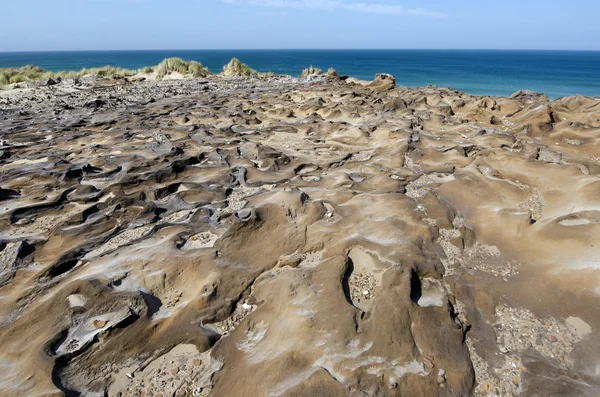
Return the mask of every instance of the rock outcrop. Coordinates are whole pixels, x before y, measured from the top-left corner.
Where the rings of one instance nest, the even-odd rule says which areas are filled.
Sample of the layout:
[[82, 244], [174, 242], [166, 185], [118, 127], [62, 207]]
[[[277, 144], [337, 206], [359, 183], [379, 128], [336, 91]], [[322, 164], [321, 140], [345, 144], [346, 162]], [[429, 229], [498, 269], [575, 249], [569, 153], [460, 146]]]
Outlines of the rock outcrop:
[[389, 74], [377, 74], [372, 82], [367, 86], [376, 91], [389, 91], [396, 88], [396, 81], [395, 77]]
[[479, 97], [444, 88], [396, 88], [393, 76], [380, 75], [368, 86], [333, 79], [242, 78], [131, 82], [81, 78], [74, 90], [68, 78], [50, 87], [0, 92], [0, 149], [11, 153], [0, 161], [0, 357], [2, 365], [1, 395], [170, 396], [551, 396], [597, 396], [600, 385], [597, 369], [600, 350], [597, 253], [600, 242], [600, 101], [577, 96], [550, 102], [545, 96], [521, 92], [510, 98]]

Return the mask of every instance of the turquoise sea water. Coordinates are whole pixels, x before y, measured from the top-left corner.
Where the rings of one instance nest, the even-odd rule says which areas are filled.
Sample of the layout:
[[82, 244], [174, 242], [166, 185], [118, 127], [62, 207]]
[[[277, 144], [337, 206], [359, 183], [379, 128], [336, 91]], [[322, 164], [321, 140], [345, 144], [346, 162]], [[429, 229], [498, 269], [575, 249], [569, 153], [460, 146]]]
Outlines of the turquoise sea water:
[[545, 93], [551, 98], [579, 94], [590, 96], [600, 96], [600, 52], [559, 51], [425, 50], [166, 50], [161, 51], [105, 51], [83, 52], [22, 52], [0, 53], [0, 67], [11, 67], [29, 64], [38, 65], [50, 71], [69, 70], [108, 65], [130, 68], [138, 68], [159, 63], [164, 58], [178, 56], [188, 60], [199, 60], [213, 72], [218, 72], [234, 56], [259, 71], [272, 71], [279, 74], [299, 75], [302, 69], [311, 65], [325, 69], [333, 66], [341, 74], [371, 80], [375, 73], [386, 72], [395, 76], [399, 85], [412, 86], [421, 86], [430, 84], [449, 87], [480, 95], [508, 95], [523, 88]]

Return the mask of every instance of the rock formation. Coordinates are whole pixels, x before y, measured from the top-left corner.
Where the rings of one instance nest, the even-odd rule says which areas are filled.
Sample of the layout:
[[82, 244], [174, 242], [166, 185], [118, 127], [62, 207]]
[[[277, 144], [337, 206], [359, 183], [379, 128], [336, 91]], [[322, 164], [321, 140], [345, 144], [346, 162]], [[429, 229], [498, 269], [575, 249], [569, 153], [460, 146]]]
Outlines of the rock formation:
[[599, 396], [600, 324], [598, 255], [600, 243], [600, 101], [577, 96], [549, 102], [544, 95], [521, 92], [510, 98], [473, 96], [446, 88], [396, 88], [393, 77], [380, 74], [372, 84], [322, 78], [218, 78], [136, 82], [83, 79], [29, 89], [0, 92], [0, 138], [4, 155], [0, 162], [0, 394], [4, 396], [428, 396]]

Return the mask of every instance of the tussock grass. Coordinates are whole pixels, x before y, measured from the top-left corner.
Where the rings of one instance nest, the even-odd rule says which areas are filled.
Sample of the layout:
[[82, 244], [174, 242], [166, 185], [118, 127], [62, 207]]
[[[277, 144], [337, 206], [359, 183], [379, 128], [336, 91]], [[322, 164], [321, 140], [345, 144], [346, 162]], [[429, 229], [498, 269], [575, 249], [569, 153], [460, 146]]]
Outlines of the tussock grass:
[[236, 58], [232, 58], [228, 64], [223, 67], [222, 75], [227, 77], [234, 76], [258, 76], [259, 72], [251, 68], [247, 65], [243, 63]]
[[194, 77], [207, 77], [209, 74], [208, 69], [206, 68], [200, 63], [196, 61], [186, 61], [180, 58], [169, 58], [164, 60], [156, 67], [157, 79], [161, 79], [170, 73], [177, 72], [185, 76], [190, 75]]
[[335, 79], [340, 78], [340, 76], [336, 70], [336, 69], [333, 68], [329, 68], [325, 74], [327, 78], [331, 79]]
[[205, 77], [209, 75], [208, 69], [204, 67], [201, 63], [194, 61], [185, 61], [180, 58], [169, 58], [164, 60], [158, 66], [149, 66], [136, 70], [122, 68], [109, 66], [94, 68], [84, 68], [78, 71], [70, 71], [48, 72], [38, 66], [29, 65], [16, 68], [0, 68], [0, 86], [23, 82], [44, 80], [62, 78], [76, 78], [88, 75], [115, 79], [119, 78], [130, 77], [140, 73], [150, 74], [156, 72], [156, 78], [161, 79], [173, 72], [178, 72], [186, 76], [201, 77]]
[[310, 76], [323, 75], [323, 73], [322, 69], [318, 68], [316, 68], [311, 65], [310, 67], [303, 70], [300, 76], [302, 78]]
[[28, 65], [17, 68], [0, 68], [0, 85], [5, 85], [23, 82], [62, 78], [75, 78], [87, 75], [92, 75], [110, 78], [121, 78], [135, 75], [137, 71], [121, 68], [117, 68], [108, 66], [99, 68], [85, 68], [78, 71], [70, 71], [50, 72], [46, 71], [40, 67]]
[[5, 85], [10, 84], [17, 83], [29, 80], [33, 80], [41, 77], [45, 72], [42, 68], [35, 66], [27, 65], [22, 67], [16, 68], [4, 68], [0, 69], [0, 85]]
[[274, 77], [274, 73], [271, 72], [263, 73], [251, 68], [246, 64], [242, 63], [238, 58], [232, 58], [228, 64], [223, 67], [223, 71], [220, 75], [227, 77], [241, 76], [254, 77], [265, 78]]
[[[16, 68], [0, 68], [0, 87], [21, 82], [26, 82], [41, 81], [50, 79], [67, 78], [76, 78], [88, 75], [115, 79], [134, 76], [139, 73], [148, 74], [155, 74], [155, 78], [159, 80], [172, 73], [176, 72], [181, 74], [185, 77], [206, 77], [210, 75], [209, 70], [199, 62], [195, 61], [186, 61], [180, 58], [167, 58], [155, 66], [148, 66], [137, 70], [133, 70], [108, 66], [97, 68], [85, 68], [78, 71], [69, 71], [49, 72], [38, 66], [29, 65]], [[228, 64], [223, 67], [222, 76], [245, 76], [265, 78], [274, 77], [273, 72], [263, 73], [259, 72], [238, 60], [237, 58], [233, 58]]]

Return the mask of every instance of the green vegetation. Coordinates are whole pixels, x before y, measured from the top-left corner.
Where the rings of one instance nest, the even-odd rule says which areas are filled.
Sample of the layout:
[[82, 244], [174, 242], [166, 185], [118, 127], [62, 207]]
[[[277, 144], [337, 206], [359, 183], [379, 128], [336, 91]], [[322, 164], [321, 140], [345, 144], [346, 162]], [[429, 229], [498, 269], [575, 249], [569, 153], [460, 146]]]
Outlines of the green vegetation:
[[324, 73], [323, 72], [320, 68], [316, 68], [311, 65], [309, 68], [303, 70], [301, 76], [299, 77], [305, 77], [318, 75], [322, 75]]
[[329, 68], [325, 75], [326, 75], [327, 78], [332, 79], [336, 79], [340, 78], [340, 76], [337, 71], [333, 68]]
[[154, 70], [155, 68], [151, 66], [147, 66], [141, 69], [140, 70], [141, 73], [148, 74], [154, 73]]
[[80, 71], [70, 71], [50, 72], [46, 71], [40, 67], [28, 65], [17, 68], [0, 68], [0, 86], [5, 85], [29, 81], [46, 80], [51, 78], [55, 79], [60, 78], [74, 78], [86, 75], [93, 75], [110, 78], [121, 78], [135, 75], [137, 71], [121, 68], [117, 68], [108, 66], [100, 68], [81, 69]]
[[251, 68], [247, 65], [241, 62], [236, 58], [232, 58], [228, 64], [223, 67], [223, 73], [222, 71], [223, 76], [258, 76], [259, 72]]
[[161, 79], [173, 72], [178, 72], [185, 76], [190, 75], [197, 78], [200, 77], [207, 77], [209, 74], [208, 69], [203, 66], [202, 64], [196, 61], [186, 61], [180, 58], [169, 58], [164, 60], [156, 67], [157, 79]]
[[[172, 73], [176, 72], [181, 74], [185, 77], [206, 77], [210, 75], [209, 70], [200, 63], [196, 61], [186, 61], [180, 58], [169, 58], [164, 60], [159, 64], [155, 66], [148, 66], [137, 70], [133, 70], [108, 66], [97, 68], [85, 68], [78, 71], [70, 71], [50, 72], [45, 70], [38, 66], [33, 66], [29, 65], [16, 68], [0, 68], [0, 88], [7, 85], [23, 82], [44, 81], [49, 79], [68, 78], [75, 78], [89, 75], [115, 79], [134, 76], [139, 73], [154, 75], [156, 79], [160, 80]], [[275, 77], [274, 73], [270, 72], [266, 73], [259, 72], [238, 60], [237, 58], [233, 58], [228, 64], [223, 67], [222, 76], [244, 76], [264, 78]], [[322, 70], [312, 67], [306, 70], [310, 74], [322, 74]]]
[[201, 63], [194, 61], [185, 61], [179, 58], [171, 58], [163, 60], [159, 65], [153, 67], [149, 66], [138, 70], [133, 70], [108, 66], [97, 68], [85, 68], [78, 71], [70, 71], [48, 72], [38, 66], [33, 66], [29, 65], [17, 68], [0, 68], [0, 86], [22, 82], [44, 80], [62, 78], [75, 78], [87, 75], [98, 76], [108, 78], [121, 78], [134, 76], [139, 73], [150, 74], [156, 72], [156, 78], [161, 79], [173, 72], [178, 72], [186, 76], [201, 77], [205, 77], [209, 75], [208, 69], [203, 67]]
[[227, 77], [240, 76], [244, 76], [264, 78], [274, 77], [274, 73], [270, 72], [266, 73], [259, 72], [254, 69], [250, 68], [248, 65], [243, 63], [236, 58], [232, 58], [228, 64], [223, 67], [223, 71], [221, 75]]
[[18, 68], [4, 68], [0, 69], [0, 85], [12, 84], [35, 79], [40, 78], [45, 72], [42, 68], [34, 66], [29, 65]]

